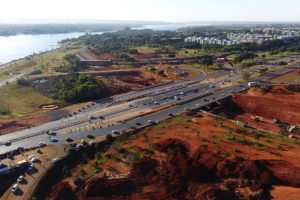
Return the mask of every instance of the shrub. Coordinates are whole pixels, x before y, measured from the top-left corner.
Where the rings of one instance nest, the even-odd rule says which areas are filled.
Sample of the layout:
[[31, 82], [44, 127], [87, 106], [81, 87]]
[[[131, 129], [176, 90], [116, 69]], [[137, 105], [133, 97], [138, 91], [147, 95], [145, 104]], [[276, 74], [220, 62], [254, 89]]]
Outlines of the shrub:
[[0, 114], [3, 115], [7, 115], [11, 114], [12, 111], [10, 111], [12, 110], [6, 107], [2, 107], [1, 105], [0, 110]]

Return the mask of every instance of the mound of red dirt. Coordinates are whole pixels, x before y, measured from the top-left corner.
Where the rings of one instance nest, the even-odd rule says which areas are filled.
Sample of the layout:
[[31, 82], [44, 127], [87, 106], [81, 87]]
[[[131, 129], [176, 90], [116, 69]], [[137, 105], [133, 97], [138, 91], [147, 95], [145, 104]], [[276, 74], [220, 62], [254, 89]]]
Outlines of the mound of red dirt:
[[234, 118], [237, 116], [242, 115], [246, 113], [256, 116], [260, 116], [271, 120], [277, 118], [284, 122], [288, 122], [291, 124], [300, 124], [300, 93], [291, 92], [282, 86], [276, 86], [271, 88], [266, 94], [262, 93], [260, 88], [252, 88], [248, 91], [246, 93], [234, 95], [231, 102], [227, 102], [226, 107], [226, 112]]
[[[78, 188], [76, 195], [77, 199], [96, 199], [100, 200], [105, 199], [181, 199], [179, 200], [190, 199], [270, 199], [271, 197], [269, 192], [273, 185], [287, 185], [300, 186], [300, 176], [295, 174], [300, 169], [282, 161], [270, 160], [246, 160], [240, 157], [235, 157], [231, 159], [227, 159], [211, 152], [208, 153], [201, 148], [195, 153], [191, 153], [189, 144], [177, 139], [168, 139], [159, 143], [155, 144], [155, 149], [160, 152], [168, 153], [168, 157], [164, 160], [158, 160], [154, 157], [145, 157], [143, 161], [135, 165], [131, 172], [127, 177], [117, 178], [109, 178], [102, 174], [91, 178], [86, 183], [86, 188]], [[73, 198], [71, 188], [62, 183], [57, 186], [54, 191], [53, 199], [67, 199], [62, 197]]]
[[72, 200], [76, 200], [77, 198], [74, 192], [69, 184], [65, 182], [64, 182], [60, 184], [55, 186], [54, 190], [58, 192], [56, 192], [53, 194], [52, 199], [56, 200], [65, 199]]

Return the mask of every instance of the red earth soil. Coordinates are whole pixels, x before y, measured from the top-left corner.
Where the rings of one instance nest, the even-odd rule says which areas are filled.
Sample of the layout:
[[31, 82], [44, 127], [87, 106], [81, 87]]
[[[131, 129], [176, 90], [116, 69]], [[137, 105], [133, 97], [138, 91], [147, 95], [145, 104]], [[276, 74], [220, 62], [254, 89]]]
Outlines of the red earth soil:
[[[87, 179], [83, 187], [74, 186], [73, 182], [75, 178], [81, 176], [80, 170], [89, 171], [97, 159], [90, 160], [88, 164], [79, 165], [72, 170], [72, 176], [55, 183], [50, 193], [46, 195], [45, 199], [64, 199], [64, 195], [58, 195], [71, 188], [76, 197], [69, 199], [86, 199], [90, 200], [119, 199], [171, 199], [175, 200], [212, 199], [271, 199], [273, 193], [280, 199], [278, 187], [286, 187], [291, 191], [295, 191], [300, 188], [300, 178], [298, 174], [300, 167], [298, 156], [300, 151], [299, 145], [284, 142], [268, 138], [258, 141], [266, 147], [262, 149], [252, 145], [236, 142], [226, 139], [228, 130], [218, 126], [220, 122], [213, 117], [189, 111], [185, 115], [191, 117], [189, 121], [183, 122], [181, 118], [168, 121], [159, 128], [155, 127], [149, 130], [143, 130], [132, 136], [130, 140], [123, 141], [124, 145], [117, 144], [104, 154], [114, 155], [121, 148], [125, 149], [130, 148], [140, 152], [152, 145], [153, 150], [144, 155], [144, 159], [133, 167], [129, 167], [124, 160], [117, 162], [111, 159], [101, 166], [101, 172]], [[251, 131], [247, 132], [230, 122], [223, 122], [225, 126], [231, 127], [232, 134], [253, 142], [256, 140]], [[108, 169], [113, 166], [119, 171], [114, 174]], [[294, 195], [286, 194], [287, 199], [297, 200]], [[264, 142], [271, 139], [272, 143]]]
[[177, 199], [183, 200], [202, 199], [270, 199], [270, 190], [273, 184], [300, 187], [300, 175], [297, 175], [300, 169], [288, 163], [277, 160], [246, 160], [240, 157], [235, 157], [229, 160], [215, 154], [206, 152], [200, 148], [195, 153], [191, 153], [189, 149], [189, 144], [177, 139], [168, 139], [155, 145], [156, 150], [163, 152], [168, 152], [170, 148], [174, 152], [169, 155], [166, 162], [162, 163], [154, 158], [147, 157], [133, 168], [128, 177], [116, 178], [108, 178], [103, 173], [93, 177], [86, 182], [85, 186], [75, 191], [76, 196], [72, 194], [72, 189], [68, 184], [62, 183], [56, 186], [52, 199], [65, 199], [67, 196], [69, 200], [74, 199], [100, 200], [109, 199]]
[[[266, 94], [262, 93], [260, 88], [250, 88], [247, 92], [240, 94], [234, 95], [231, 100], [225, 103], [225, 110], [232, 118], [241, 120], [247, 123], [256, 128], [275, 133], [279, 132], [279, 127], [272, 122], [273, 119], [279, 119], [280, 121], [289, 123], [293, 125], [300, 125], [300, 93], [287, 90], [284, 86], [273, 86]], [[256, 116], [263, 117], [257, 122], [253, 121], [250, 117]]]

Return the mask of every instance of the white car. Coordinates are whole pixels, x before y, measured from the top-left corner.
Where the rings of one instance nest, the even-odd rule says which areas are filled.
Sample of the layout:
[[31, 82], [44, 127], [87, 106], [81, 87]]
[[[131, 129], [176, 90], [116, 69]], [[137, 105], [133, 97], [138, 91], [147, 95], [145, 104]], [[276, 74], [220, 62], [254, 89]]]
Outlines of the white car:
[[49, 131], [48, 134], [54, 136], [52, 135], [56, 135], [56, 132], [52, 131]]
[[94, 140], [90, 141], [90, 145], [92, 145], [96, 144], [96, 141], [92, 141]]
[[83, 144], [78, 144], [77, 146], [76, 144], [76, 149], [81, 149], [83, 146]]
[[120, 133], [116, 130], [112, 130], [112, 134], [118, 134]]
[[12, 187], [11, 192], [15, 193], [18, 189], [18, 184], [16, 184]]
[[39, 160], [39, 158], [35, 157], [34, 157], [29, 161], [34, 162], [38, 162]]
[[54, 158], [52, 161], [52, 163], [56, 163], [58, 160], [58, 158]]
[[17, 178], [17, 182], [19, 182], [19, 183], [23, 181], [24, 180], [24, 176], [20, 175], [22, 176], [19, 176], [18, 180]]
[[35, 155], [32, 155], [28, 156], [28, 159], [30, 160], [35, 157]]
[[156, 105], [160, 105], [160, 103], [156, 101], [153, 103]]

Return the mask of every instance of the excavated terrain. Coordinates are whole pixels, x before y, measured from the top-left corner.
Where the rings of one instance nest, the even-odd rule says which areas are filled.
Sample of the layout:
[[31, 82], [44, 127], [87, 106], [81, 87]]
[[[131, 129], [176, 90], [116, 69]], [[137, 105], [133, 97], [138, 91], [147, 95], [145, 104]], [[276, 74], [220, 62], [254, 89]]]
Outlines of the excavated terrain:
[[[71, 175], [53, 184], [51, 191], [44, 199], [84, 199], [92, 200], [120, 199], [201, 199], [280, 199], [282, 191], [294, 191], [290, 193], [285, 193], [285, 197], [294, 200], [298, 199], [297, 190], [300, 194], [300, 163], [299, 159], [300, 151], [300, 143], [292, 139], [283, 139], [274, 134], [266, 134], [256, 138], [253, 129], [246, 129], [236, 126], [233, 122], [221, 120], [212, 116], [190, 112], [152, 127], [140, 131], [133, 135], [129, 135], [127, 139], [117, 139], [107, 151], [101, 153], [102, 157], [98, 157], [102, 162], [104, 156], [108, 158], [105, 162], [97, 163], [97, 158], [90, 160], [85, 164], [80, 164], [71, 170]], [[87, 177], [83, 186], [76, 186], [73, 182], [75, 178], [82, 177], [82, 169], [88, 174], [95, 168], [101, 169], [95, 175]], [[133, 153], [138, 154], [141, 159], [130, 166], [130, 157]]]

